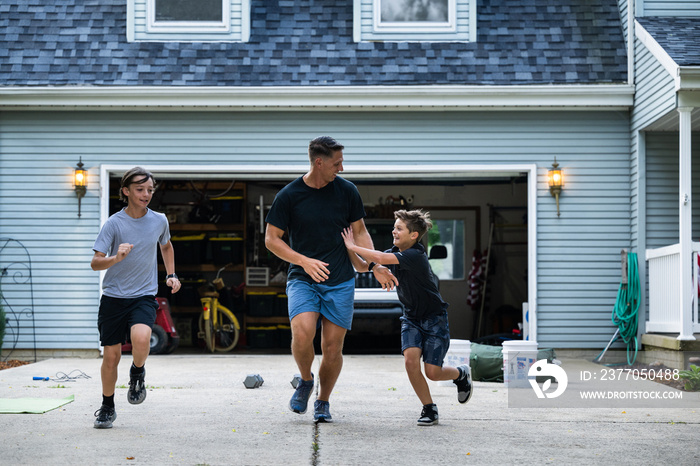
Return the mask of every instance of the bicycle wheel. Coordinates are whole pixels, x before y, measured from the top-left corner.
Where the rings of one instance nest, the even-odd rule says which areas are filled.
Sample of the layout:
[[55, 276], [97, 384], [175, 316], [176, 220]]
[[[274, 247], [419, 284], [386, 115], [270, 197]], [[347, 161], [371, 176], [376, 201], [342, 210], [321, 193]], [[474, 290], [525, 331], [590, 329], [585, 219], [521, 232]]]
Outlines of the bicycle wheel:
[[239, 337], [239, 329], [234, 315], [227, 309], [223, 309], [220, 305], [217, 310], [216, 325], [213, 324], [214, 316], [212, 315], [205, 325], [203, 314], [200, 318], [200, 328], [204, 326], [205, 335], [207, 339], [207, 345], [211, 352], [227, 352], [233, 349], [237, 344]]
[[215, 350], [221, 352], [227, 352], [233, 349], [237, 344], [239, 337], [239, 327], [236, 319], [232, 312], [220, 305], [218, 309], [217, 323], [214, 329], [214, 338]]
[[205, 320], [203, 314], [200, 313], [199, 324], [200, 335], [203, 333], [207, 349], [211, 352], [215, 351], [213, 322], [211, 318]]

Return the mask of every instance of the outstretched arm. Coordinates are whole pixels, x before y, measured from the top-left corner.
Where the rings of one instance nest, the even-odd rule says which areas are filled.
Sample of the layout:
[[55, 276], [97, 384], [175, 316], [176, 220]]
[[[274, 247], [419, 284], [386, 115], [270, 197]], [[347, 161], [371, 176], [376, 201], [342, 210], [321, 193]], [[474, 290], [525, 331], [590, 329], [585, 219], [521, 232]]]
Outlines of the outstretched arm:
[[345, 244], [348, 250], [362, 257], [366, 261], [373, 262], [384, 265], [395, 264], [399, 263], [395, 255], [391, 253], [385, 253], [380, 251], [359, 246], [355, 243], [353, 231], [349, 228], [346, 228], [342, 233]]
[[[367, 231], [363, 219], [351, 224], [351, 227], [342, 232], [345, 243], [348, 248], [350, 254], [355, 255], [359, 254], [365, 261], [374, 262], [380, 264], [398, 264], [398, 261], [393, 254], [384, 253], [374, 250], [370, 235]], [[372, 272], [376, 280], [381, 284], [383, 289], [390, 291], [399, 285], [398, 279], [394, 276], [388, 268], [379, 265], [372, 268]], [[360, 251], [368, 252], [376, 258], [376, 254], [384, 256], [391, 256], [385, 258], [388, 262], [383, 262], [380, 260], [375, 260], [360, 253]], [[365, 242], [365, 244], [369, 243], [369, 248], [360, 246], [355, 243], [355, 237], [357, 237], [358, 232]]]
[[283, 260], [290, 263], [301, 266], [304, 270], [316, 283], [320, 283], [328, 279], [331, 271], [327, 268], [329, 264], [316, 259], [310, 258], [295, 251], [283, 240], [284, 230], [268, 223], [266, 228], [265, 239], [265, 244], [268, 249], [278, 257]]

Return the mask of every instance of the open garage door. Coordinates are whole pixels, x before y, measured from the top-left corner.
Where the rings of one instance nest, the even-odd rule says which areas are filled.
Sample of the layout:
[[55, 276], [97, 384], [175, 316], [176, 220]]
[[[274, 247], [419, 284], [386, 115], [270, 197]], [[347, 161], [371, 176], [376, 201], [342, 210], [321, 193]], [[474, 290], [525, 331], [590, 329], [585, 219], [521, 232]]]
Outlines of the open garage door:
[[[490, 334], [506, 332], [518, 324], [523, 303], [530, 303], [531, 338], [535, 337], [536, 271], [536, 196], [535, 165], [493, 166], [454, 165], [432, 167], [348, 166], [342, 176], [357, 185], [366, 207], [366, 222], [378, 250], [390, 247], [393, 211], [402, 208], [420, 208], [430, 211], [435, 223], [425, 246], [444, 245], [448, 252], [448, 258], [430, 260], [440, 280], [441, 293], [449, 304], [451, 338], [475, 340]], [[159, 181], [159, 189], [150, 207], [168, 213], [176, 252], [176, 267], [185, 287], [171, 307], [181, 334], [181, 345], [197, 345], [196, 318], [199, 312], [196, 288], [205, 280], [210, 280], [225, 263], [234, 263], [221, 273], [227, 284], [235, 290], [232, 303], [246, 331], [240, 344], [263, 348], [288, 348], [288, 327], [284, 299], [284, 265], [264, 248], [264, 213], [281, 187], [307, 171], [307, 166], [291, 165], [273, 168], [249, 166], [155, 166], [147, 166]], [[397, 352], [399, 347], [396, 295], [373, 287], [370, 277], [358, 276], [356, 299], [356, 319], [345, 346], [349, 352]], [[119, 177], [131, 166], [107, 165], [101, 167], [102, 222], [121, 205], [115, 198]], [[478, 283], [473, 280], [474, 268], [487, 257], [491, 257], [488, 272]], [[268, 276], [260, 282], [250, 282], [259, 270]]]

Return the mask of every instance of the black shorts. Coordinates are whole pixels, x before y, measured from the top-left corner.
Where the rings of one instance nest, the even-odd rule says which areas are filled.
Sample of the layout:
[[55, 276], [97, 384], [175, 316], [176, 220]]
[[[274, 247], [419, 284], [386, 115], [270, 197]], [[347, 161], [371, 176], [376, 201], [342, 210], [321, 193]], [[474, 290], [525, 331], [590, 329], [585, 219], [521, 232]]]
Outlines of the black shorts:
[[134, 298], [116, 298], [103, 295], [101, 299], [98, 316], [98, 328], [100, 336], [100, 341], [102, 346], [109, 346], [126, 343], [131, 327], [136, 324], [145, 324], [152, 328], [155, 322], [156, 312], [159, 306], [154, 296], [145, 296]]

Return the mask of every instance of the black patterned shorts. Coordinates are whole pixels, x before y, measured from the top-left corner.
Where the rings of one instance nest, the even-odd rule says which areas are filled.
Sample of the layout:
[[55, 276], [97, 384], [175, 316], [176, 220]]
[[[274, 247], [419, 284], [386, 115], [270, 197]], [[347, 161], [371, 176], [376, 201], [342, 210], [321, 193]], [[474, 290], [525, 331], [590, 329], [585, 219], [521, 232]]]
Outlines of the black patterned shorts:
[[400, 318], [401, 322], [401, 330], [402, 352], [411, 347], [417, 347], [422, 349], [422, 355], [424, 362], [430, 364], [442, 367], [447, 352], [449, 348], [450, 338], [447, 311], [442, 314], [435, 315], [419, 320], [410, 319], [403, 316]]

